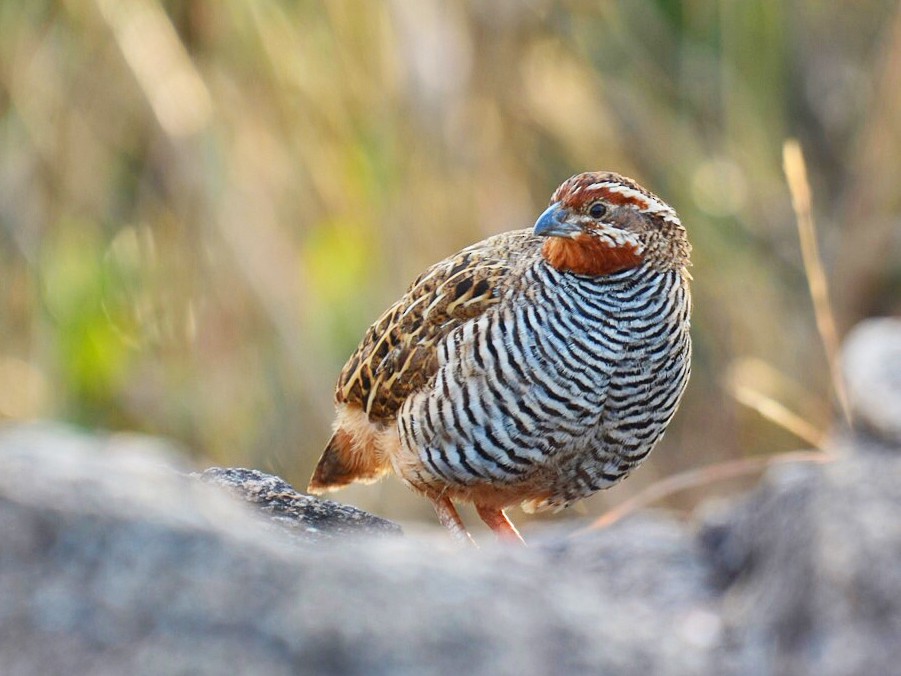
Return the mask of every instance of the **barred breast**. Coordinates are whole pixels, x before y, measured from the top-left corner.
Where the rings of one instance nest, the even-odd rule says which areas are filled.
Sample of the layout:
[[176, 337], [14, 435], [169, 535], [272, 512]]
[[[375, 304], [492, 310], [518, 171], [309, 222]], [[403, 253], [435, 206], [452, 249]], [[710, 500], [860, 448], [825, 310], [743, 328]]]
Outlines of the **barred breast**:
[[673, 415], [689, 378], [691, 346], [689, 332], [690, 299], [687, 282], [681, 270], [660, 270], [646, 264], [603, 277], [563, 273], [536, 257], [496, 306], [451, 332], [439, 346], [439, 368], [426, 387], [407, 399], [398, 413], [398, 427], [403, 450], [394, 469], [410, 484], [426, 493], [439, 490], [464, 497], [491, 488], [500, 504], [505, 501], [504, 487], [535, 509], [560, 508], [621, 480], [648, 455]]

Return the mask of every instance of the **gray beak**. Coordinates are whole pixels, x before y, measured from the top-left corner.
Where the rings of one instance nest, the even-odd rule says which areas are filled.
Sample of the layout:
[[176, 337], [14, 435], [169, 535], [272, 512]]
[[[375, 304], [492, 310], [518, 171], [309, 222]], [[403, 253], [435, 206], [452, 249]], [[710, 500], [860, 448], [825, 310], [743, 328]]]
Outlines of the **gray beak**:
[[567, 210], [562, 207], [558, 201], [547, 208], [541, 215], [535, 223], [533, 232], [535, 235], [548, 237], [553, 236], [571, 238], [582, 232], [578, 226], [568, 222], [565, 220], [568, 215]]

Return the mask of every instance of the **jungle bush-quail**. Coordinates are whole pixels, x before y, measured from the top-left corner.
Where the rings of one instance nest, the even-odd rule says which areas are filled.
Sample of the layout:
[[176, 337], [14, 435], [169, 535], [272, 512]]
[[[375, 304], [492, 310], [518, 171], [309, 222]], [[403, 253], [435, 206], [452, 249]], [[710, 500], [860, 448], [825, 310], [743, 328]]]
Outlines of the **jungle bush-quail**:
[[334, 433], [314, 473], [308, 490], [320, 492], [377, 479], [392, 469], [406, 484], [432, 500], [441, 522], [460, 538], [469, 538], [452, 501], [469, 501], [498, 536], [520, 537], [502, 510], [520, 502], [526, 510], [559, 509], [621, 480], [646, 457], [663, 434], [684, 391], [690, 372], [689, 240], [675, 210], [633, 181], [612, 172], [581, 173], [563, 182], [532, 229], [504, 233], [479, 242], [432, 266], [371, 326], [340, 375], [336, 393], [337, 416]]

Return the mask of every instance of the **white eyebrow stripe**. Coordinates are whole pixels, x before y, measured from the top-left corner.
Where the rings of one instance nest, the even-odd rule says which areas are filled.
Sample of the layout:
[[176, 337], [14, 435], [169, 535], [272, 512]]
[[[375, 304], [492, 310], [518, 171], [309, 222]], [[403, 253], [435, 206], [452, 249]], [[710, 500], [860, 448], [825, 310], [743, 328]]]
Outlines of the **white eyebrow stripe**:
[[665, 220], [669, 222], [681, 225], [681, 221], [676, 215], [672, 208], [655, 198], [649, 195], [619, 183], [613, 182], [605, 181], [592, 184], [586, 187], [587, 190], [605, 189], [609, 192], [619, 194], [647, 204], [647, 207], [640, 209], [640, 211], [658, 215]]

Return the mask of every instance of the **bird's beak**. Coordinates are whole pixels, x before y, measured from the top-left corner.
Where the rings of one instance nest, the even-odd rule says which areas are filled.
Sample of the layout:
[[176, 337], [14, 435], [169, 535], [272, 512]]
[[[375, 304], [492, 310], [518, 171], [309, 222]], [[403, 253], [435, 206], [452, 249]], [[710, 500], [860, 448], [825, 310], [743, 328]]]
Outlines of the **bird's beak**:
[[560, 237], [573, 238], [582, 232], [578, 226], [566, 220], [569, 213], [559, 202], [555, 202], [543, 212], [536, 222], [533, 231], [535, 235], [548, 237], [555, 236]]

